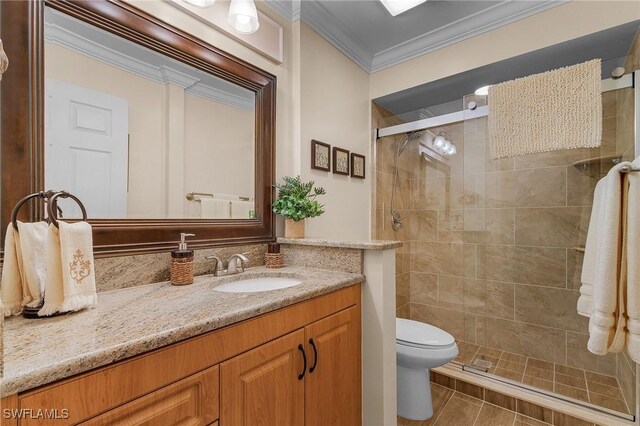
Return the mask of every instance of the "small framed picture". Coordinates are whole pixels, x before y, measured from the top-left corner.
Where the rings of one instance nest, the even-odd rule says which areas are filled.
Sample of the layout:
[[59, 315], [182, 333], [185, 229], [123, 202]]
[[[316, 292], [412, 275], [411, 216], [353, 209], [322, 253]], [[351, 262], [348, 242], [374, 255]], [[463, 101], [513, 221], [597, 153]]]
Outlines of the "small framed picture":
[[330, 157], [331, 147], [330, 145], [316, 140], [311, 140], [311, 168], [314, 169], [326, 171], [330, 171]]
[[351, 153], [351, 177], [363, 179], [365, 178], [365, 157], [366, 156], [354, 153]]
[[333, 173], [336, 174], [349, 175], [350, 166], [349, 163], [349, 151], [337, 147], [333, 147]]

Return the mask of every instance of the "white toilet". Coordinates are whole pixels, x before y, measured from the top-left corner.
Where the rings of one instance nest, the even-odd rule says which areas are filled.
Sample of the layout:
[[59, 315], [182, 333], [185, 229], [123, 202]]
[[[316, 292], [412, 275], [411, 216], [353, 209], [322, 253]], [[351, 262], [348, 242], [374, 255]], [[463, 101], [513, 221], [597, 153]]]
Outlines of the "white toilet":
[[397, 377], [397, 408], [399, 416], [411, 420], [424, 420], [432, 417], [433, 413], [429, 369], [443, 365], [454, 359], [458, 354], [458, 349], [454, 337], [445, 331], [428, 324], [411, 320], [396, 318]]

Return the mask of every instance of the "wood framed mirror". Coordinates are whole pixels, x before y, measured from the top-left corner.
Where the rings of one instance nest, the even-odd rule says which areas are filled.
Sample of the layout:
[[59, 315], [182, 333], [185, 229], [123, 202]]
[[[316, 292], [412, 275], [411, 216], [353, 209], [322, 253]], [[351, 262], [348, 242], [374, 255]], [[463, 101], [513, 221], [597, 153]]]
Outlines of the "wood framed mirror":
[[[276, 77], [224, 52], [183, 31], [171, 26], [128, 3], [117, 0], [36, 0], [0, 3], [0, 31], [11, 65], [1, 81], [1, 162], [2, 178], [0, 212], [3, 239], [13, 206], [25, 195], [46, 189], [67, 190], [88, 200], [89, 222], [93, 225], [95, 251], [98, 256], [164, 251], [175, 246], [181, 231], [196, 234], [191, 244], [194, 248], [275, 240], [273, 205], [275, 167], [275, 111]], [[91, 115], [91, 111], [107, 111], [101, 106], [89, 105], [81, 99], [99, 99], [103, 94], [91, 90], [77, 94], [74, 88], [51, 78], [56, 62], [73, 61], [72, 69], [83, 59], [62, 59], [60, 51], [51, 51], [49, 40], [63, 40], [57, 44], [66, 48], [71, 43], [64, 38], [75, 31], [83, 43], [92, 43], [92, 34], [98, 32], [110, 41], [99, 47], [109, 54], [117, 43], [130, 50], [119, 56], [136, 59], [141, 68], [133, 71], [136, 75], [145, 73], [144, 65], [165, 79], [166, 87], [159, 98], [166, 117], [134, 135], [156, 141], [162, 138], [149, 136], [160, 127], [164, 133], [163, 153], [152, 147], [146, 149], [158, 155], [133, 152], [134, 132], [125, 128], [123, 155], [109, 151], [107, 162], [102, 147], [89, 154], [70, 154], [69, 140], [92, 141], [96, 133], [114, 135], [120, 131], [114, 124], [119, 115], [112, 110], [102, 115]], [[225, 143], [219, 147], [204, 145], [187, 149], [186, 134], [213, 135], [229, 126], [230, 118], [203, 108], [207, 93], [221, 91], [223, 98], [244, 105], [242, 129], [218, 138], [204, 138], [199, 144]], [[246, 203], [239, 208], [243, 215], [211, 213], [213, 207], [195, 204], [218, 193], [228, 193]], [[22, 209], [19, 220], [41, 220], [44, 216], [43, 209], [35, 203]], [[61, 110], [62, 103], [50, 103], [56, 89], [68, 104], [80, 105], [72, 114]], [[78, 137], [64, 131], [77, 127], [90, 128], [92, 135]], [[174, 129], [175, 120], [183, 124], [190, 120], [200, 126], [197, 130]], [[63, 153], [53, 150], [50, 143], [55, 135], [65, 143]], [[244, 155], [241, 169], [235, 166], [231, 175], [228, 169], [238, 155]], [[72, 169], [75, 181], [57, 179], [63, 172]], [[107, 185], [102, 179], [93, 186], [87, 183], [106, 173], [110, 178]], [[59, 126], [64, 133], [54, 127], [71, 116], [77, 121]], [[228, 189], [237, 181], [243, 181], [246, 189]], [[248, 137], [254, 142], [247, 149], [239, 145]], [[164, 173], [154, 177], [146, 171], [157, 169]], [[217, 116], [225, 118], [213, 127], [210, 122]], [[193, 182], [217, 183], [215, 189]], [[156, 187], [162, 187], [161, 196], [152, 198]], [[138, 166], [130, 166], [135, 158], [143, 160]], [[134, 113], [125, 109], [123, 116], [134, 117]], [[127, 173], [118, 175], [116, 163]], [[93, 81], [100, 81], [100, 73], [92, 75]], [[126, 190], [125, 196], [117, 191], [118, 185]], [[170, 140], [170, 134], [177, 134], [177, 142]], [[148, 164], [157, 157], [163, 157], [153, 165]], [[131, 195], [133, 186], [139, 189], [135, 196]], [[178, 110], [171, 102], [178, 97]], [[184, 146], [175, 156], [175, 146]], [[96, 187], [109, 189], [103, 195]], [[83, 45], [77, 51], [92, 50]], [[75, 163], [64, 163], [73, 156]], [[133, 83], [129, 92], [140, 86]], [[68, 99], [72, 92], [78, 99]], [[147, 183], [138, 178], [145, 175]]]

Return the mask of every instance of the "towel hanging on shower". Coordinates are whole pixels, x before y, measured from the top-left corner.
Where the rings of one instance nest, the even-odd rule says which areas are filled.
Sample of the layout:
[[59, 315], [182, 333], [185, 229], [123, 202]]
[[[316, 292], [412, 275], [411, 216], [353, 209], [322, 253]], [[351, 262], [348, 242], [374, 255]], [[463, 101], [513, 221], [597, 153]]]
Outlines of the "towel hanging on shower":
[[494, 85], [489, 88], [488, 99], [489, 113], [488, 122], [491, 157], [497, 159], [556, 150], [597, 147], [601, 145], [602, 123], [601, 79], [601, 62], [599, 58], [590, 61]]
[[606, 176], [599, 181], [596, 188], [585, 250], [581, 280], [580, 295], [577, 306], [579, 314], [590, 318], [588, 350], [598, 355], [604, 355], [610, 352], [619, 352], [626, 346], [632, 359], [636, 362], [640, 362], [640, 178], [639, 173], [619, 173], [623, 167], [639, 168], [640, 164], [640, 157], [632, 163], [624, 162], [613, 167]]

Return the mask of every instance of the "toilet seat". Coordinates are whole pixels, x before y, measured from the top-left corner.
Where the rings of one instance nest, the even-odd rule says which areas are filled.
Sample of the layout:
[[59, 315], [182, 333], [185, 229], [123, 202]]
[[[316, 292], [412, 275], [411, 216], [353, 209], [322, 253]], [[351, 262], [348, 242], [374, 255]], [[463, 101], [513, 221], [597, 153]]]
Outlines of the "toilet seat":
[[434, 326], [416, 321], [399, 318], [396, 318], [396, 343], [403, 346], [428, 349], [441, 349], [455, 345], [455, 340], [453, 336], [445, 331]]

